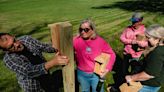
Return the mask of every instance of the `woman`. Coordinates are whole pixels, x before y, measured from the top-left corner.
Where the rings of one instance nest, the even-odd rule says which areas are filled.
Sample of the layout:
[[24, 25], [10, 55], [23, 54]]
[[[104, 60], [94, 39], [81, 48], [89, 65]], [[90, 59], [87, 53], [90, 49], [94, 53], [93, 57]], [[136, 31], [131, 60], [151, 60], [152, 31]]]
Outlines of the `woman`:
[[116, 71], [115, 84], [111, 87], [110, 91], [113, 92], [119, 92], [119, 86], [126, 81], [125, 79], [125, 75], [129, 74], [129, 69], [128, 71], [130, 64], [132, 68], [130, 73], [135, 73], [139, 71], [140, 69], [140, 67], [136, 67], [140, 64], [135, 64], [139, 59], [141, 56], [143, 52], [142, 50], [138, 50], [139, 46], [140, 47], [144, 48], [147, 47], [148, 43], [147, 41], [138, 41], [137, 38], [138, 35], [143, 35], [145, 32], [145, 25], [141, 22], [143, 21], [143, 17], [140, 12], [135, 12], [132, 16], [130, 20], [132, 24], [129, 26], [125, 28], [120, 37], [121, 42], [124, 44], [123, 59], [123, 60], [120, 65], [117, 66], [120, 68], [116, 69]]
[[[97, 92], [96, 89], [98, 84], [99, 78], [100, 77], [102, 78], [103, 77], [110, 71], [112, 70], [113, 65], [115, 61], [115, 54], [114, 52], [108, 43], [102, 38], [96, 34], [95, 27], [91, 20], [86, 19], [81, 22], [79, 29], [79, 35], [75, 37], [74, 36], [73, 44], [75, 52], [75, 56], [77, 63], [77, 74], [78, 82], [79, 82], [81, 86], [82, 92], [90, 92], [90, 87], [92, 88], [92, 92]], [[104, 71], [101, 71], [100, 76], [97, 76], [94, 72], [95, 60], [95, 58], [101, 54], [102, 53], [106, 53], [110, 55], [110, 58]], [[104, 92], [103, 87], [101, 88], [101, 92]]]
[[125, 77], [127, 81], [127, 82], [136, 81], [141, 81], [141, 82], [143, 86], [140, 90], [139, 92], [158, 92], [161, 87], [162, 84], [164, 84], [164, 78], [163, 80], [164, 76], [164, 27], [157, 25], [153, 25], [149, 27], [146, 31], [146, 36], [148, 39], [150, 46], [152, 46], [153, 50], [151, 48], [151, 52], [149, 52], [149, 53], [146, 57], [144, 62], [146, 63], [145, 66], [144, 70], [142, 72], [132, 75], [128, 75]]
[[[122, 69], [124, 74], [126, 75], [127, 73], [128, 75], [129, 61], [135, 60], [138, 61], [138, 60], [142, 54], [143, 52], [143, 50], [139, 50], [139, 48], [144, 48], [148, 46], [148, 42], [145, 40], [141, 41], [137, 39], [138, 36], [143, 35], [144, 35], [145, 31], [145, 27], [143, 23], [142, 22], [143, 18], [141, 14], [139, 13], [134, 13], [131, 19], [132, 25], [127, 27], [123, 32], [120, 37], [121, 42], [125, 45], [124, 50], [124, 54], [123, 69]], [[136, 70], [132, 70], [132, 72], [134, 71]]]

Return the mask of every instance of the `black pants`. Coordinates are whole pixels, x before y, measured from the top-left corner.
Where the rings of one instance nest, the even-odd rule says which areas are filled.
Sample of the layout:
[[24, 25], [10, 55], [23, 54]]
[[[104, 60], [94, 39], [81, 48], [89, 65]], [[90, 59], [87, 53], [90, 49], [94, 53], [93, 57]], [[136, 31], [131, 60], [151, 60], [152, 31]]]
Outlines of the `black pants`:
[[130, 74], [135, 74], [140, 72], [143, 71], [144, 67], [144, 62], [142, 61], [138, 61], [134, 60], [130, 62], [131, 67], [131, 71]]
[[[117, 61], [117, 60], [116, 58], [116, 62], [114, 66], [115, 70], [113, 70], [117, 73], [113, 75], [115, 83], [113, 86], [114, 88], [119, 89], [119, 86], [126, 82], [125, 77], [126, 75], [139, 73], [140, 72], [143, 70], [145, 64], [144, 61], [138, 61], [132, 60], [134, 61], [129, 62], [130, 59], [132, 59], [131, 55], [127, 54], [128, 55], [124, 55], [124, 59], [121, 61]], [[131, 65], [131, 70], [129, 73], [129, 68]]]
[[129, 59], [133, 58], [130, 56], [132, 55], [124, 55], [124, 59], [123, 60], [119, 59], [118, 61], [117, 58], [114, 66], [114, 71], [117, 72], [113, 75], [115, 83], [113, 86], [114, 88], [119, 89], [119, 86], [123, 84], [125, 81], [126, 83], [125, 77], [128, 73], [129, 75], [129, 71], [128, 71], [130, 63], [129, 64]]

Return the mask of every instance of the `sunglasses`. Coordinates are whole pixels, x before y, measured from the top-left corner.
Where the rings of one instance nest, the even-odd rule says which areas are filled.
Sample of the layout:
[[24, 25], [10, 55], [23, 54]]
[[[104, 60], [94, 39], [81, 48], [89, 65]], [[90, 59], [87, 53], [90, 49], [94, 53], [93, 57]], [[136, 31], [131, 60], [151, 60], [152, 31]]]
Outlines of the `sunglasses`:
[[79, 31], [80, 33], [84, 31], [86, 33], [91, 29], [87, 28], [82, 29], [84, 28], [79, 28]]

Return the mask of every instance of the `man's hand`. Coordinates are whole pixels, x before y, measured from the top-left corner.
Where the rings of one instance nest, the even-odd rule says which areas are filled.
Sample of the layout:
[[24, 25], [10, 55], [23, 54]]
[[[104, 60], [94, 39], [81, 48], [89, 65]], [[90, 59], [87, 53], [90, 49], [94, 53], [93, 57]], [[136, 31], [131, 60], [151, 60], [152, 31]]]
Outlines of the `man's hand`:
[[60, 54], [58, 51], [54, 57], [53, 56], [52, 62], [56, 65], [67, 65], [69, 60], [67, 56], [61, 55]]
[[49, 61], [45, 63], [45, 69], [48, 70], [56, 65], [67, 65], [69, 61], [68, 57], [63, 55], [60, 55], [60, 53], [58, 51], [54, 57], [52, 57], [54, 58]]

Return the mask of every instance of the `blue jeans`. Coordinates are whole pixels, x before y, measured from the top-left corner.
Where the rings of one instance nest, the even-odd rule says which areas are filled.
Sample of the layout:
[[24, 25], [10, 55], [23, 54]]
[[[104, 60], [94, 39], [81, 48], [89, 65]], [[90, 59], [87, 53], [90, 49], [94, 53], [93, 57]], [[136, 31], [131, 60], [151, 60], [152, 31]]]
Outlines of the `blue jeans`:
[[159, 91], [161, 87], [156, 87], [143, 85], [143, 87], [138, 91], [141, 92], [158, 92]]
[[[98, 82], [99, 82], [99, 77], [95, 74], [93, 73], [89, 74], [78, 69], [77, 70], [77, 74], [78, 82], [80, 83], [82, 92], [90, 92], [90, 86], [92, 88], [92, 92], [98, 92], [96, 90]], [[104, 83], [101, 89], [101, 92], [104, 92]]]

